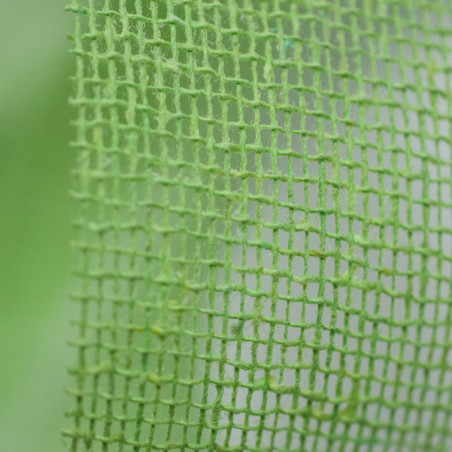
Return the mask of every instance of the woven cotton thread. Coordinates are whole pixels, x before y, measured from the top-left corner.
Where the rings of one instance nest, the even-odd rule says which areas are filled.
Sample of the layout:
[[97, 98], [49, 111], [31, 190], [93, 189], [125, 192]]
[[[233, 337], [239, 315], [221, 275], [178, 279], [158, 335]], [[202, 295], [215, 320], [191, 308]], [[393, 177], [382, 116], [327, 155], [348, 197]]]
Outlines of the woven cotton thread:
[[74, 343], [78, 356], [73, 368], [71, 425], [64, 433], [74, 450], [177, 451], [448, 451], [452, 446], [450, 431], [452, 382], [451, 330], [452, 326], [452, 140], [451, 119], [452, 7], [448, 1], [362, 0], [325, 1], [179, 0], [76, 0], [67, 8], [75, 14], [73, 102], [77, 112], [75, 147], [78, 158], [73, 177], [73, 195], [78, 204], [74, 242], [78, 257], [79, 291], [73, 295], [80, 308]]

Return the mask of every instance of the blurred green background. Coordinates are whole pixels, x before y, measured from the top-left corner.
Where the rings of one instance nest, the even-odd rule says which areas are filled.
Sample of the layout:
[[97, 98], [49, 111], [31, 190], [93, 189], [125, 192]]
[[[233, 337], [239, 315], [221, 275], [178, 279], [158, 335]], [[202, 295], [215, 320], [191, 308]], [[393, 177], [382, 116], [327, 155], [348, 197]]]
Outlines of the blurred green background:
[[2, 0], [0, 19], [0, 216], [0, 357], [1, 361], [0, 382], [0, 448], [1, 452], [58, 451], [66, 449], [60, 433], [65, 423], [64, 411], [70, 401], [63, 391], [70, 383], [65, 369], [74, 354], [67, 344], [69, 337], [69, 321], [74, 308], [69, 301], [70, 285], [70, 228], [72, 203], [69, 199], [69, 175], [74, 153], [67, 144], [74, 134], [69, 122], [74, 113], [68, 103], [73, 62], [68, 51], [72, 45], [65, 36], [72, 30], [72, 18], [70, 13], [64, 11], [65, 1]]

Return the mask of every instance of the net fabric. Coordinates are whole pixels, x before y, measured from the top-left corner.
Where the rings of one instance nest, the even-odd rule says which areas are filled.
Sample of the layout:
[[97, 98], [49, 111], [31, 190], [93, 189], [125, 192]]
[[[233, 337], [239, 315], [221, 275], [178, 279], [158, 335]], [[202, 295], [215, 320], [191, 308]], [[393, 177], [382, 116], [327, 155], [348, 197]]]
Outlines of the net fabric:
[[113, 451], [441, 451], [451, 450], [452, 372], [451, 332], [452, 322], [452, 138], [451, 121], [452, 6], [449, 1], [391, 0], [282, 1], [232, 0], [76, 0], [67, 8], [74, 13], [74, 92], [77, 162], [73, 175], [73, 194], [78, 206], [74, 231], [79, 289], [73, 296], [80, 308], [74, 343], [78, 354], [73, 369], [71, 424], [64, 433], [72, 450]]

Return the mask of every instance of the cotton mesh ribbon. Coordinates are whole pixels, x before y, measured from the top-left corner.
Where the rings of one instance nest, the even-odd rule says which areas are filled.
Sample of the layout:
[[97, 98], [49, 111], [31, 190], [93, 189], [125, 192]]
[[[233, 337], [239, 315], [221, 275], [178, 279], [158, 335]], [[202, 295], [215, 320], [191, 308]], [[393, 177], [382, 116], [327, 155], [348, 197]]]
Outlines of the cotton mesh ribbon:
[[76, 0], [67, 8], [74, 13], [73, 56], [75, 62], [72, 102], [76, 110], [74, 147], [77, 154], [72, 187], [78, 208], [74, 226], [78, 287], [73, 297], [80, 309], [72, 339], [78, 353], [71, 371], [73, 403], [66, 433], [72, 451], [451, 451], [452, 389], [452, 149], [452, 3], [448, 1], [394, 0], [277, 1], [237, 0]]

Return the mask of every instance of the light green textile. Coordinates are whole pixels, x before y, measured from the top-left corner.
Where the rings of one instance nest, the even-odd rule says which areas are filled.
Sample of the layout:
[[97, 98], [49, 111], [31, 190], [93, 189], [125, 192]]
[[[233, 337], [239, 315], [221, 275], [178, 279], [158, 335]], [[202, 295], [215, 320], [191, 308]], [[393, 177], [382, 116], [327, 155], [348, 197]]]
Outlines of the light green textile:
[[74, 239], [78, 257], [79, 291], [73, 295], [82, 310], [75, 323], [78, 360], [72, 368], [74, 405], [66, 433], [74, 450], [107, 451], [450, 451], [452, 410], [452, 293], [452, 126], [452, 4], [448, 1], [394, 0], [279, 1], [235, 0], [76, 0], [69, 8], [75, 16], [73, 102], [77, 110], [75, 147], [78, 155], [72, 191], [78, 205]]

